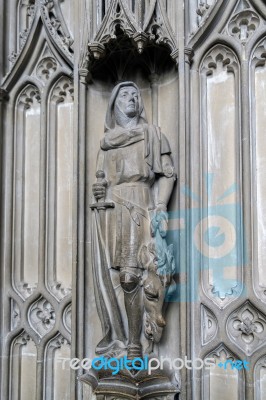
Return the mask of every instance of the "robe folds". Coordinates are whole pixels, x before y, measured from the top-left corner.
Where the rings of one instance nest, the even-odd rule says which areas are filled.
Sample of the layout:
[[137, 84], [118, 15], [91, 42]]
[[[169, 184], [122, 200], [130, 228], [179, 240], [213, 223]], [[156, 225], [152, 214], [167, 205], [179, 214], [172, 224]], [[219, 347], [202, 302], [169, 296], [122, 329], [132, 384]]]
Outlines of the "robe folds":
[[104, 201], [114, 203], [114, 208], [108, 208], [104, 210], [94, 210], [92, 228], [93, 271], [96, 303], [102, 326], [104, 337], [97, 346], [96, 351], [100, 355], [110, 350], [120, 349], [126, 346], [127, 329], [123, 321], [126, 317], [124, 308], [123, 293], [120, 285], [119, 272], [128, 270], [141, 278], [142, 268], [139, 257], [140, 251], [143, 245], [147, 245], [151, 242], [150, 222], [154, 213], [155, 205], [154, 182], [158, 176], [174, 176], [174, 169], [171, 157], [171, 150], [167, 139], [158, 127], [147, 123], [145, 114], [140, 95], [140, 115], [138, 125], [132, 129], [127, 129], [115, 124], [114, 115], [114, 104], [117, 94], [122, 86], [134, 86], [139, 91], [135, 84], [128, 82], [117, 86], [111, 96], [106, 118], [104, 139], [102, 140], [97, 162], [97, 171], [104, 171], [106, 183], [106, 195]]

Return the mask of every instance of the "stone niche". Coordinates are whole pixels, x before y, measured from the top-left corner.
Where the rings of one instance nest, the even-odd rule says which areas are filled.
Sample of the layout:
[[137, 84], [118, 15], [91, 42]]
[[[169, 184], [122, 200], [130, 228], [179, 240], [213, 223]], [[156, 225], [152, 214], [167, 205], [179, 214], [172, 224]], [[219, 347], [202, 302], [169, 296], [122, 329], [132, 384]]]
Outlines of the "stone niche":
[[[105, 116], [112, 90], [116, 84], [126, 81], [133, 81], [140, 90], [146, 113], [148, 123], [159, 126], [168, 139], [172, 152], [172, 158], [177, 176], [173, 191], [168, 206], [169, 220], [167, 238], [167, 244], [172, 242], [175, 267], [173, 278], [176, 284], [175, 290], [171, 296], [165, 303], [163, 313], [166, 323], [160, 342], [152, 347], [155, 356], [173, 359], [180, 357], [179, 344], [180, 340], [179, 315], [178, 275], [179, 263], [179, 232], [176, 228], [178, 205], [177, 189], [178, 185], [178, 152], [179, 140], [178, 123], [179, 119], [178, 110], [178, 68], [170, 56], [170, 52], [166, 46], [147, 45], [140, 55], [132, 43], [121, 34], [115, 42], [110, 43], [104, 57], [99, 60], [93, 59], [91, 54], [90, 63], [91, 80], [88, 85], [86, 93], [86, 200], [87, 207], [86, 226], [86, 253], [85, 312], [85, 339], [86, 357], [92, 359], [100, 356], [95, 354], [95, 349], [99, 341], [103, 336], [101, 324], [97, 311], [95, 295], [95, 282], [93, 278], [92, 258], [94, 257], [92, 246], [92, 212], [89, 208], [94, 201], [92, 190], [92, 186], [96, 181], [96, 170], [97, 154], [100, 147], [100, 142], [104, 137], [104, 128]], [[91, 370], [80, 379], [84, 382], [84, 390], [88, 399], [96, 397], [102, 400], [123, 398], [128, 399], [177, 399], [180, 388], [178, 371], [162, 371], [158, 374], [153, 374], [152, 378], [139, 374], [119, 374], [115, 377], [95, 372]], [[150, 344], [142, 331], [141, 338], [144, 353]], [[118, 283], [118, 297], [123, 298], [124, 293]], [[159, 190], [156, 183], [153, 188], [155, 199]], [[126, 320], [125, 309], [122, 313], [122, 319]]]

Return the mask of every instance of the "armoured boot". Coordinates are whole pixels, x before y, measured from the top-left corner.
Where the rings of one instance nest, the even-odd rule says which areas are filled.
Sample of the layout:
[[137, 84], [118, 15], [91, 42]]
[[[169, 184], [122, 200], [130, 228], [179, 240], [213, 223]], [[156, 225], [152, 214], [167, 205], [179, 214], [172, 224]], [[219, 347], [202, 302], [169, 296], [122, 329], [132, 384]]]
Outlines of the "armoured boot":
[[135, 358], [142, 358], [142, 347], [140, 342], [140, 338], [142, 329], [143, 316], [142, 297], [142, 292], [139, 284], [140, 278], [132, 272], [122, 271], [120, 274], [120, 278], [121, 286], [124, 292], [125, 306], [127, 315], [128, 323], [128, 336], [127, 359], [132, 360]]

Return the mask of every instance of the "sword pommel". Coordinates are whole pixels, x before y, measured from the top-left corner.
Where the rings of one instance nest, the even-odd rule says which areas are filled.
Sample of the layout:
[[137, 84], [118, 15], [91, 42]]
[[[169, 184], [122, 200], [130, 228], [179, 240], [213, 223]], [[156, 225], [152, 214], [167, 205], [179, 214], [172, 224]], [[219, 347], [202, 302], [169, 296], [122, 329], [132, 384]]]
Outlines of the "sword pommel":
[[105, 177], [105, 172], [101, 170], [98, 170], [96, 173], [97, 183], [104, 183], [106, 182]]

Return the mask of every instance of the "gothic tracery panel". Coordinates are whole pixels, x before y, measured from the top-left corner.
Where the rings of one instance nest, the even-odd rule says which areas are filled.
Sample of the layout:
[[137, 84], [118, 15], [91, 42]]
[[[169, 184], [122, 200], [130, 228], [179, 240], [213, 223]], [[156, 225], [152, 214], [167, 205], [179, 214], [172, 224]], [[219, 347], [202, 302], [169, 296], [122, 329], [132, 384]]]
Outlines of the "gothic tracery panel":
[[[10, 386], [9, 399], [12, 400], [27, 400], [36, 398], [36, 385], [37, 363], [37, 352], [36, 345], [30, 337], [26, 332], [22, 332], [17, 338], [15, 338], [11, 346], [10, 371], [12, 382]], [[31, 374], [27, 374], [30, 369]]]
[[254, 214], [254, 223], [253, 227], [254, 237], [254, 249], [253, 260], [254, 264], [253, 275], [254, 278], [253, 283], [257, 294], [265, 303], [266, 299], [266, 275], [265, 271], [266, 253], [266, 236], [265, 232], [266, 226], [266, 210], [265, 206], [266, 192], [265, 176], [266, 162], [265, 151], [266, 153], [265, 128], [266, 121], [265, 106], [265, 99], [264, 90], [266, 83], [266, 41], [264, 38], [254, 50], [251, 62], [252, 91], [251, 102], [252, 111], [251, 114], [253, 119], [252, 123], [253, 131], [252, 139], [253, 147], [253, 171], [256, 178], [252, 184], [252, 188], [254, 206], [253, 210]]
[[239, 358], [221, 344], [214, 350], [205, 357], [207, 358], [211, 358], [215, 360], [215, 365], [208, 370], [204, 367], [203, 372], [203, 391], [202, 398], [211, 400], [216, 398], [221, 399], [230, 398], [230, 400], [240, 400], [244, 399], [244, 372], [228, 367]]
[[257, 362], [255, 366], [254, 372], [255, 390], [255, 399], [258, 400], [263, 400], [265, 396], [266, 392], [266, 356], [262, 356]]
[[[0, 397], [6, 400], [81, 400], [93, 398], [87, 386], [83, 391], [69, 367], [69, 360], [74, 354], [83, 357], [87, 339], [98, 335], [97, 321], [81, 330], [88, 307], [95, 308], [92, 282], [82, 291], [85, 279], [88, 238], [82, 229], [89, 231], [85, 200], [92, 179], [84, 170], [85, 163], [90, 163], [103, 125], [102, 117], [112, 79], [102, 85], [100, 79], [87, 86], [89, 77], [94, 78], [90, 62], [105, 57], [106, 69], [114, 78], [115, 67], [108, 58], [116, 46], [123, 53], [123, 39], [134, 56], [138, 50], [138, 61], [153, 54], [151, 49], [161, 47], [171, 52], [178, 65], [173, 67], [174, 80], [162, 86], [156, 72], [158, 58], [150, 59], [154, 73], [148, 78], [137, 71], [146, 102], [151, 102], [148, 113], [163, 126], [171, 126], [170, 139], [175, 142], [174, 161], [180, 175], [174, 199], [186, 216], [178, 221], [176, 251], [180, 261], [180, 306], [171, 309], [171, 345], [166, 351], [172, 356], [191, 349], [191, 356], [213, 357], [217, 364], [211, 371], [197, 372], [181, 371], [181, 397], [187, 400], [208, 400], [228, 398], [232, 400], [264, 400], [266, 395], [266, 367], [265, 348], [266, 316], [262, 306], [266, 303], [266, 178], [266, 142], [265, 138], [266, 112], [265, 88], [266, 84], [266, 8], [264, 0], [75, 0], [1, 0], [0, 31], [0, 101], [1, 139], [4, 183], [1, 205], [3, 219], [1, 257], [3, 268], [0, 272], [0, 322], [1, 334], [0, 359]], [[188, 203], [182, 200], [184, 185], [189, 189], [190, 182], [200, 181], [197, 192], [188, 194], [199, 217], [190, 242], [183, 246], [182, 231], [189, 237], [187, 224], [194, 211], [185, 209]], [[251, 362], [251, 370], [241, 371], [227, 366], [246, 356]], [[201, 298], [191, 307], [185, 304], [194, 288]], [[192, 138], [198, 142], [199, 164], [191, 156]], [[117, 55], [116, 61], [124, 72], [117, 79], [125, 79], [128, 68]], [[193, 282], [194, 262], [198, 256], [200, 274]], [[252, 229], [250, 242], [246, 243], [242, 233]], [[76, 66], [85, 68], [83, 82], [79, 76]], [[196, 255], [190, 272], [190, 252]], [[74, 108], [73, 84], [78, 89]], [[191, 382], [194, 387], [191, 392], [185, 386]], [[246, 258], [245, 246], [250, 253], [250, 259]], [[80, 63], [80, 51], [86, 62]], [[83, 297], [87, 292], [90, 306]], [[251, 101], [247, 104], [248, 86]], [[70, 334], [74, 337], [71, 349]]]
[[17, 115], [15, 129], [15, 155], [16, 153], [14, 182], [15, 188], [14, 212], [13, 264], [14, 280], [17, 289], [24, 298], [28, 297], [34, 290], [37, 286], [38, 280], [39, 252], [39, 226], [40, 200], [39, 196], [40, 184], [40, 148], [41, 144], [40, 125], [40, 94], [38, 89], [32, 85], [28, 85], [20, 94], [17, 101], [16, 111]]
[[48, 400], [60, 400], [69, 398], [70, 388], [70, 369], [69, 365], [70, 355], [70, 344], [61, 334], [57, 334], [54, 338], [50, 340], [46, 348], [45, 356], [46, 362], [45, 381], [46, 379], [45, 398]]
[[256, 309], [250, 302], [247, 302], [232, 313], [229, 317], [227, 323], [227, 331], [230, 338], [236, 345], [248, 355], [253, 354], [259, 348], [263, 346], [266, 340], [266, 318], [264, 314]]
[[70, 293], [72, 278], [72, 251], [73, 243], [72, 239], [73, 221], [72, 217], [73, 207], [73, 148], [74, 144], [73, 127], [73, 85], [70, 79], [66, 77], [63, 77], [58, 80], [52, 89], [49, 116], [49, 153], [48, 160], [49, 180], [48, 188], [49, 194], [49, 220], [48, 224], [49, 236], [54, 238], [54, 241], [50, 241], [47, 250], [47, 263], [48, 283], [52, 292], [59, 300]]
[[242, 237], [241, 228], [240, 187], [240, 158], [239, 153], [240, 145], [239, 76], [239, 65], [236, 55], [228, 48], [218, 44], [208, 52], [201, 64], [201, 124], [204, 155], [202, 159], [203, 176], [202, 185], [202, 220], [196, 229], [196, 234], [202, 235], [200, 245], [198, 242], [197, 247], [202, 252], [202, 267], [203, 287], [208, 297], [221, 308], [225, 307], [240, 294], [242, 286], [242, 269], [241, 246]]

